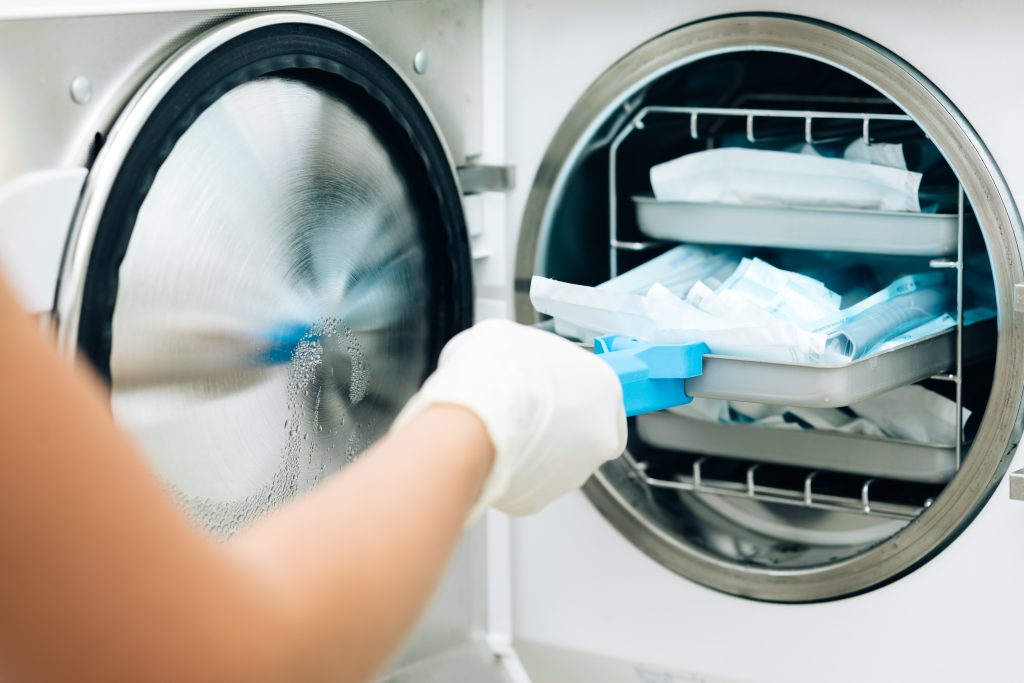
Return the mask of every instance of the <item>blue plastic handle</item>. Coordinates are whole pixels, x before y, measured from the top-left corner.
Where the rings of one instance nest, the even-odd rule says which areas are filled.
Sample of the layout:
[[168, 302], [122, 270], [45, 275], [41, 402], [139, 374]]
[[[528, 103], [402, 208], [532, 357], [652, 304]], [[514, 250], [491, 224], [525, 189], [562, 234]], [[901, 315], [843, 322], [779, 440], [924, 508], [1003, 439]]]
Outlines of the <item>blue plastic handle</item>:
[[692, 399], [685, 391], [685, 380], [702, 375], [703, 368], [703, 356], [711, 350], [702, 342], [682, 344], [652, 344], [621, 335], [610, 335], [594, 339], [594, 352], [610, 365], [617, 374], [622, 384], [626, 416], [633, 416], [691, 403]]
[[255, 360], [262, 364], [276, 365], [290, 362], [297, 346], [304, 341], [315, 341], [317, 337], [312, 327], [307, 323], [281, 323], [263, 334], [262, 342], [255, 354]]

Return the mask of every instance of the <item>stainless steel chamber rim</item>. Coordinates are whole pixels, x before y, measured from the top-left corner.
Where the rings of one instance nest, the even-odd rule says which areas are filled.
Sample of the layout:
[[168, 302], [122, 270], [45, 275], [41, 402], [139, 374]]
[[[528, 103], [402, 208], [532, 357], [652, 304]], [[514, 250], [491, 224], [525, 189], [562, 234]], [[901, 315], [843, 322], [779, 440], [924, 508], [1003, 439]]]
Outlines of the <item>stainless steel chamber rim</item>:
[[945, 156], [975, 210], [993, 268], [998, 308], [998, 345], [991, 397], [971, 450], [960, 471], [932, 505], [895, 537], [848, 559], [812, 568], [780, 570], [728, 562], [695, 548], [666, 532], [654, 519], [658, 513], [642, 495], [632, 491], [628, 472], [620, 462], [610, 464], [586, 485], [585, 492], [607, 519], [646, 553], [674, 571], [716, 589], [761, 600], [799, 602], [833, 599], [856, 594], [895, 580], [934, 556], [969, 523], [988, 499], [1005, 470], [1021, 434], [1021, 395], [1024, 388], [1024, 356], [1019, 315], [1012, 310], [1011, 285], [1022, 280], [1020, 219], [1008, 189], [988, 151], [960, 112], [931, 82], [898, 57], [865, 38], [827, 24], [790, 16], [739, 15], [706, 20], [665, 33], [641, 46], [611, 67], [583, 94], [559, 128], [542, 161], [524, 213], [516, 261], [516, 318], [525, 322], [537, 320], [527, 293], [529, 278], [547, 262], [554, 211], [578, 159], [601, 126], [649, 83], [676, 69], [716, 55], [761, 50], [779, 52], [828, 64], [866, 82], [912, 117]]
[[[110, 377], [114, 417], [136, 436], [158, 471], [200, 522], [217, 533], [227, 533], [343, 465], [378, 437], [432, 367], [445, 340], [470, 323], [472, 290], [466, 230], [452, 160], [431, 116], [403, 76], [362, 39], [325, 20], [296, 14], [268, 14], [232, 21], [189, 44], [150, 77], [117, 122], [96, 163], [76, 223], [60, 291], [62, 339], [66, 349], [78, 344]], [[90, 340], [105, 333], [107, 346]]]

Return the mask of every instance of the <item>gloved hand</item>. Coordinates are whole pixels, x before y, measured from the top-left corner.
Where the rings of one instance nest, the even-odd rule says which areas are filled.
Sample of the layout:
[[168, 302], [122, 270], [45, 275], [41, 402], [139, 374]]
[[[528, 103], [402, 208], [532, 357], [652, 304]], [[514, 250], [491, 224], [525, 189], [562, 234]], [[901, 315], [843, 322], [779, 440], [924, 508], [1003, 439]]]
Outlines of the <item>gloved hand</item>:
[[603, 463], [620, 455], [626, 446], [626, 426], [621, 386], [616, 374], [603, 361], [556, 335], [506, 321], [488, 320], [452, 338], [441, 353], [437, 370], [403, 409], [392, 429], [402, 425], [433, 403], [459, 404], [475, 413], [485, 425], [495, 449], [494, 463], [479, 501], [470, 516], [472, 521], [491, 505], [514, 516], [536, 512], [567, 491], [579, 487]]

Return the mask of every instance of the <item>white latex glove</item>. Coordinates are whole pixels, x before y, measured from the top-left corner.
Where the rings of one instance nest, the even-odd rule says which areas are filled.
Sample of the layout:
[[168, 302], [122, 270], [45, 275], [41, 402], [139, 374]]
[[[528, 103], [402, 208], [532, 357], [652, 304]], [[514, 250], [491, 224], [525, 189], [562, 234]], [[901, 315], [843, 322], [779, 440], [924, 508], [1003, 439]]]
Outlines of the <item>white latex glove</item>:
[[620, 380], [609, 366], [595, 356], [551, 333], [505, 321], [492, 320], [481, 323], [453, 338], [443, 349], [435, 372], [401, 412], [392, 429], [399, 427], [431, 404], [446, 403], [461, 405], [475, 413], [485, 425], [495, 449], [494, 464], [470, 520], [477, 518], [489, 505], [516, 516], [536, 512], [563, 494], [582, 485], [601, 464], [622, 454], [627, 433]]

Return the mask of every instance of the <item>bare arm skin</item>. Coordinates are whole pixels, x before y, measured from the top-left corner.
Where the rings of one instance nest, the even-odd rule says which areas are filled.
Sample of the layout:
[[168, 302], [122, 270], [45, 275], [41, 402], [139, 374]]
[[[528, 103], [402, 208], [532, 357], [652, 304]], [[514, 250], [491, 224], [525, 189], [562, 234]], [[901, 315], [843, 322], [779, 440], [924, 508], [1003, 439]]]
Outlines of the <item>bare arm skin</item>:
[[471, 411], [451, 405], [432, 405], [399, 431], [381, 440], [358, 462], [316, 490], [280, 508], [224, 543], [215, 542], [190, 525], [143, 461], [132, 442], [115, 427], [97, 381], [63, 361], [0, 280], [0, 636], [0, 667], [4, 680], [101, 682], [182, 681], [238, 682], [365, 681], [377, 673], [411, 627], [437, 582], [490, 468], [494, 450], [483, 424]]

